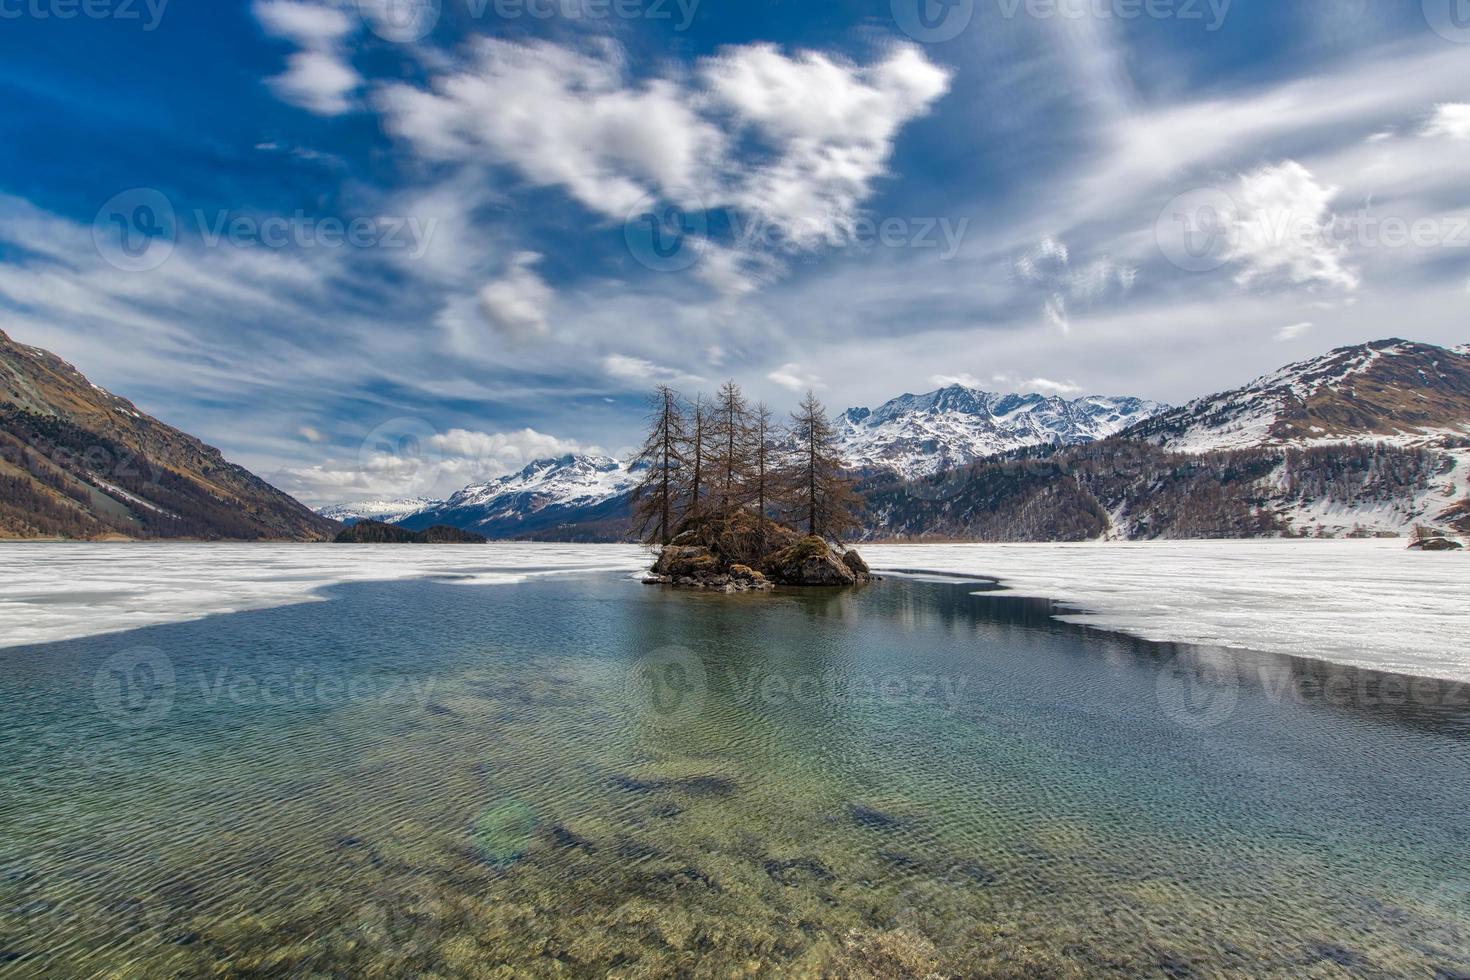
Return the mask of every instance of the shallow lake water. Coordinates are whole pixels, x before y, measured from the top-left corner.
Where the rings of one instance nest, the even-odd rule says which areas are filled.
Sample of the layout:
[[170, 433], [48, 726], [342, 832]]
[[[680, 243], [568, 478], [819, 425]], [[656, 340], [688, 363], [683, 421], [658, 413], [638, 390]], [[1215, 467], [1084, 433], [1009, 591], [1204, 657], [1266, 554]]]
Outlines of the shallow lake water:
[[894, 578], [861, 590], [730, 597], [676, 594], [615, 575], [575, 575], [486, 588], [440, 580], [338, 586], [327, 601], [0, 652], [0, 976], [338, 975], [539, 976], [1439, 976], [1470, 976], [1470, 698], [1465, 689], [1243, 652], [1152, 644], [1053, 621], [1048, 602], [976, 594], [976, 583]]

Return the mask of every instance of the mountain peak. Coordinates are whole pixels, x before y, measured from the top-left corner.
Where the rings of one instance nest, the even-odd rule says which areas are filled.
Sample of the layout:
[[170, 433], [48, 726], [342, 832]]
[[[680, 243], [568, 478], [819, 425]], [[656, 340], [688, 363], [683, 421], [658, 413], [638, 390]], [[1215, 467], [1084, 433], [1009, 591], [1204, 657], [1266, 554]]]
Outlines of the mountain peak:
[[854, 467], [887, 469], [907, 477], [927, 475], [1000, 453], [1042, 444], [1077, 444], [1107, 437], [1167, 407], [1141, 399], [1088, 396], [1074, 401], [1038, 394], [996, 394], [956, 383], [923, 395], [905, 394], [874, 409], [852, 408], [838, 419], [838, 435], [844, 458]]

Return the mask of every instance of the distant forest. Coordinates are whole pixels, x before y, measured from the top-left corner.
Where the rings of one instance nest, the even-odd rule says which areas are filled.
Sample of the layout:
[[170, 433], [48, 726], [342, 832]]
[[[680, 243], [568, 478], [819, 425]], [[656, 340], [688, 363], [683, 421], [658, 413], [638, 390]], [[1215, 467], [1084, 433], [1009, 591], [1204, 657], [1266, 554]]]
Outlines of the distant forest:
[[[1372, 444], [1293, 448], [1262, 448], [1194, 455], [1168, 452], [1148, 442], [1119, 437], [1070, 448], [1042, 447], [984, 460], [928, 478], [906, 481], [890, 474], [871, 474], [860, 483], [869, 504], [862, 534], [866, 538], [955, 539], [998, 542], [1083, 541], [1110, 535], [1130, 539], [1235, 538], [1287, 534], [1290, 528], [1276, 513], [1283, 505], [1321, 502], [1346, 508], [1400, 501], [1431, 486], [1432, 481], [1446, 472], [1448, 457], [1433, 451]], [[1459, 530], [1470, 531], [1470, 516], [1460, 518]]]

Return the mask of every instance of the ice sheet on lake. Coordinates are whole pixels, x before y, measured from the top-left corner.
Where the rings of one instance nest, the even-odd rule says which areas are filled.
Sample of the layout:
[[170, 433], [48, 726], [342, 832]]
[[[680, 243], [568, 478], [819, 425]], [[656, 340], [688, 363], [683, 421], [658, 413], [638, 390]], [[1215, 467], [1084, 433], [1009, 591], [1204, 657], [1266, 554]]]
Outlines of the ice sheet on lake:
[[1227, 646], [1294, 655], [1414, 675], [1470, 682], [1470, 554], [1408, 552], [1402, 540], [1273, 540], [1021, 545], [904, 545], [863, 547], [864, 558], [877, 570], [919, 569], [996, 578], [1014, 594], [1059, 600], [1087, 612], [1057, 618], [1155, 640]]
[[[1060, 545], [926, 545], [866, 546], [861, 551], [877, 569], [914, 569], [998, 578], [1016, 594], [1055, 599], [1089, 611], [1061, 618], [1157, 640], [1233, 646], [1470, 682], [1469, 554], [1408, 553], [1400, 541], [1289, 541], [1284, 540]], [[635, 546], [492, 544], [485, 546], [396, 546], [6, 543], [0, 546], [0, 647], [39, 643], [312, 600], [323, 586], [344, 582], [444, 576], [471, 584], [517, 583], [527, 576], [593, 570], [636, 572], [651, 563], [646, 550]]]
[[650, 563], [647, 550], [639, 547], [497, 543], [481, 546], [371, 546], [179, 543], [103, 544], [0, 543], [0, 647], [56, 641], [201, 618], [208, 615], [272, 607], [317, 599], [319, 589], [336, 583], [438, 577], [467, 584], [515, 583], [534, 575], [645, 569]]

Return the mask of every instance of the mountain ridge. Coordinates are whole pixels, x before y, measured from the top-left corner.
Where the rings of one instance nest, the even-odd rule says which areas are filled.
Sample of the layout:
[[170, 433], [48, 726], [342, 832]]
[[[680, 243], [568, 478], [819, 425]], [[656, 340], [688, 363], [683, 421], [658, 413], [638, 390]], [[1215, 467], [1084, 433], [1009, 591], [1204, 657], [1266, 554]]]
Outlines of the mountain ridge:
[[162, 538], [326, 540], [337, 527], [196, 438], [138, 410], [132, 402], [89, 381], [79, 370], [48, 350], [18, 343], [0, 330], [0, 537]]
[[1000, 394], [956, 384], [920, 395], [904, 394], [874, 409], [850, 409], [838, 419], [839, 446], [846, 461], [855, 468], [890, 471], [911, 478], [926, 476], [999, 454], [1040, 445], [1076, 445], [1108, 437], [1168, 408], [1143, 398], [1091, 395], [1073, 399], [1035, 394]]
[[[1420, 520], [1461, 528], [1470, 516], [1470, 344], [1448, 349], [1394, 338], [1334, 350], [1269, 372], [1241, 386], [1172, 408], [1145, 399], [1101, 396], [1000, 395], [954, 384], [922, 395], [904, 394], [876, 408], [851, 408], [836, 420], [848, 461], [883, 502], [869, 521], [866, 536], [980, 535], [997, 540], [996, 514], [1009, 513], [1018, 527], [1028, 509], [1077, 507], [1096, 515], [1077, 523], [1060, 515], [1035, 522], [1032, 534], [1062, 533], [1127, 538], [1161, 535], [1402, 534]], [[532, 463], [519, 473], [460, 491], [448, 503], [408, 517], [407, 526], [468, 520], [463, 526], [493, 536], [588, 540], [622, 540], [631, 476], [611, 457], [568, 457]], [[619, 473], [618, 479], [590, 488], [585, 480], [557, 493], [549, 476], [567, 469]], [[1103, 475], [1111, 466], [1151, 474], [1149, 480]], [[1046, 479], [1086, 484], [1087, 493], [1069, 495]], [[1243, 500], [1227, 501], [1216, 491], [1223, 485]], [[1005, 486], [1012, 477], [1023, 490], [1017, 498]], [[976, 456], [998, 442], [1008, 449]], [[968, 477], [983, 485], [977, 490], [963, 485]]]
[[1347, 346], [1282, 367], [1234, 389], [1206, 396], [1136, 424], [1127, 434], [1173, 450], [1199, 452], [1277, 444], [1322, 444], [1373, 439], [1404, 445], [1427, 445], [1458, 436], [1470, 436], [1470, 344], [1449, 348], [1392, 338], [1363, 344]]

